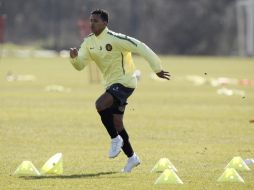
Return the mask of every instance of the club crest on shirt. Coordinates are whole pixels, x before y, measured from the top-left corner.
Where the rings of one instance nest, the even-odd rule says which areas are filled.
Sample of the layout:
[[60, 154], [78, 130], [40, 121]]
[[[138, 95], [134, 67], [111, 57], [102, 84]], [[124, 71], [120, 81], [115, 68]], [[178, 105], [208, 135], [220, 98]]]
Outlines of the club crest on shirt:
[[112, 49], [112, 45], [110, 44], [106, 44], [106, 49], [107, 51], [111, 51]]

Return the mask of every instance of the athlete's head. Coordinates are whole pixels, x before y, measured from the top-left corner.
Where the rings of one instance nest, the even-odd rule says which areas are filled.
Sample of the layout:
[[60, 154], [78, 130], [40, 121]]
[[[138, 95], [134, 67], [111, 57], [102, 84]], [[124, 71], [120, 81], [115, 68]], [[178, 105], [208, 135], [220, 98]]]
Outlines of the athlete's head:
[[95, 35], [98, 35], [104, 30], [108, 23], [108, 14], [105, 10], [99, 9], [97, 9], [91, 12], [90, 20], [90, 24], [91, 30]]

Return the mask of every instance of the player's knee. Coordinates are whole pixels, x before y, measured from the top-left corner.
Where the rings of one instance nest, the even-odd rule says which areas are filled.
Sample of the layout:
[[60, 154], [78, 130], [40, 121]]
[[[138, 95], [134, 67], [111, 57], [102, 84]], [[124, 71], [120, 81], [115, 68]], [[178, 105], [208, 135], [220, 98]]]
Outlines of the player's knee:
[[98, 111], [98, 112], [103, 110], [104, 109], [102, 104], [101, 104], [99, 100], [98, 99], [95, 103], [96, 110]]
[[105, 110], [106, 109], [111, 107], [113, 103], [113, 97], [109, 94], [104, 94], [96, 100], [95, 105], [96, 108], [98, 112], [101, 111]]

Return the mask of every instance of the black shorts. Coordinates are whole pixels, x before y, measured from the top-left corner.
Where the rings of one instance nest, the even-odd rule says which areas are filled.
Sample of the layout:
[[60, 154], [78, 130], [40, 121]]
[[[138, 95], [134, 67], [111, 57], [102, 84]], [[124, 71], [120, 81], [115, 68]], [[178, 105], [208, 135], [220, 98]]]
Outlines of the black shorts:
[[128, 97], [132, 94], [135, 89], [134, 88], [130, 88], [126, 87], [119, 83], [115, 83], [108, 87], [106, 91], [107, 92], [113, 96], [114, 100], [113, 104], [111, 108], [114, 114], [123, 114], [126, 106], [127, 105], [127, 101]]

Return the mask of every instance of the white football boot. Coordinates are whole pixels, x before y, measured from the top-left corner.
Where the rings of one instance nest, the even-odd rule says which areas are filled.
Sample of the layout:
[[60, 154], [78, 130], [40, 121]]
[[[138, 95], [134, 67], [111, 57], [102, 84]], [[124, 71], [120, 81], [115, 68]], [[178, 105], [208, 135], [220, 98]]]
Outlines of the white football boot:
[[118, 155], [121, 151], [121, 149], [123, 145], [123, 140], [121, 136], [119, 134], [118, 136], [112, 139], [111, 142], [111, 147], [109, 151], [109, 158], [114, 158], [118, 156]]
[[127, 173], [131, 172], [132, 169], [140, 164], [141, 162], [138, 156], [134, 153], [132, 157], [128, 158], [127, 164], [125, 166], [122, 170], [123, 173]]

